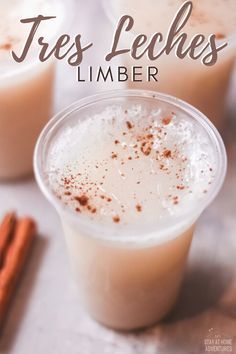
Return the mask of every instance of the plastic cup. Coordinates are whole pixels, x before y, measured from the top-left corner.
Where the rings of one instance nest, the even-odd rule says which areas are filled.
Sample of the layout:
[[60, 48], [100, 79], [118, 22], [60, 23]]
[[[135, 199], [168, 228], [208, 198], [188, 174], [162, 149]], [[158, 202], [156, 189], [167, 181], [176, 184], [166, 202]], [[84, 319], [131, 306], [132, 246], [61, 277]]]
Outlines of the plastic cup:
[[[178, 295], [193, 234], [195, 223], [201, 214], [217, 195], [223, 183], [226, 171], [226, 153], [221, 137], [210, 121], [200, 112], [181, 100], [165, 95], [148, 91], [119, 90], [100, 94], [80, 100], [54, 117], [44, 129], [40, 136], [35, 149], [34, 162], [35, 175], [39, 186], [46, 197], [57, 210], [61, 218], [69, 253], [72, 270], [80, 292], [81, 299], [91, 315], [98, 321], [108, 326], [116, 329], [129, 330], [152, 325], [164, 317], [172, 308]], [[216, 163], [216, 174], [209, 191], [200, 202], [192, 203], [178, 216], [174, 216], [169, 219], [140, 227], [133, 225], [122, 229], [100, 224], [74, 212], [57, 198], [50, 185], [47, 167], [49, 149], [54, 140], [66, 127], [71, 127], [79, 121], [87, 119], [89, 115], [93, 115], [110, 105], [117, 104], [124, 109], [133, 103], [153, 107], [157, 105], [185, 114], [204, 130], [214, 151]]]
[[[235, 28], [231, 35], [225, 38], [219, 38], [216, 43], [228, 42], [228, 46], [223, 51], [219, 53], [219, 58], [216, 64], [210, 67], [203, 65], [200, 59], [196, 60], [191, 60], [188, 56], [183, 59], [177, 58], [174, 50], [168, 55], [162, 55], [156, 60], [152, 61], [145, 55], [138, 60], [133, 59], [129, 54], [123, 54], [121, 58], [122, 64], [128, 68], [129, 74], [134, 66], [139, 66], [139, 73], [142, 66], [142, 73], [146, 74], [148, 65], [158, 68], [157, 83], [151, 78], [149, 82], [144, 74], [142, 82], [135, 82], [130, 79], [125, 83], [126, 87], [132, 89], [136, 89], [153, 90], [175, 96], [191, 104], [205, 114], [214, 124], [218, 128], [222, 128], [226, 119], [225, 112], [226, 100], [235, 61], [236, 57], [236, 35]], [[153, 2], [143, 4], [143, 10], [136, 18], [137, 10], [141, 7], [139, 2], [136, 8], [131, 6], [133, 0], [127, 0], [126, 5], [133, 9], [128, 13], [122, 7], [122, 5], [118, 6], [119, 2], [103, 1], [104, 9], [108, 16], [114, 27], [117, 26], [118, 20], [123, 14], [134, 15], [134, 26], [132, 30], [123, 34], [120, 39], [119, 49], [130, 48], [135, 36], [143, 32], [139, 27], [148, 22], [151, 33], [145, 33], [149, 37], [156, 32], [160, 32], [164, 21], [167, 21], [170, 26], [170, 16], [163, 17], [162, 12], [157, 10], [163, 3], [154, 4]], [[194, 35], [188, 34], [187, 44]], [[227, 11], [228, 7], [224, 6], [225, 16], [227, 19]], [[211, 32], [217, 31], [218, 22]], [[173, 9], [179, 4], [176, 0], [176, 4], [172, 3]], [[155, 11], [155, 19], [149, 12]], [[180, 33], [184, 32], [188, 33], [188, 30], [183, 29]], [[209, 0], [206, 5], [209, 9]], [[162, 33], [165, 39], [166, 32]], [[201, 28], [199, 24], [199, 33], [201, 32]], [[204, 20], [203, 22], [203, 32], [204, 30]]]
[[[10, 23], [10, 26], [16, 27], [14, 32], [12, 28], [8, 29], [9, 24], [2, 19], [0, 30], [1, 37], [0, 44], [0, 180], [10, 180], [27, 176], [33, 172], [33, 153], [36, 141], [40, 132], [51, 116], [53, 107], [53, 95], [55, 67], [56, 62], [53, 58], [42, 63], [38, 58], [40, 47], [37, 43], [38, 36], [45, 36], [45, 40], [49, 40], [50, 44], [54, 44], [57, 37], [62, 34], [61, 29], [66, 27], [65, 21], [66, 19], [63, 11], [64, 5], [62, 1], [48, 0], [42, 1], [45, 16], [57, 16], [57, 19], [47, 20], [39, 25], [34, 41], [25, 60], [20, 63], [14, 61], [11, 54], [12, 50], [16, 52], [18, 56], [22, 53], [23, 45], [33, 24], [21, 24], [20, 20], [24, 18], [35, 17], [39, 15], [38, 11], [35, 7], [37, 3], [42, 14], [41, 2], [24, 2], [11, 5], [3, 4], [4, 11], [7, 6], [9, 14], [8, 21], [11, 16], [16, 19], [14, 23]], [[22, 38], [22, 43], [18, 44], [19, 37]], [[50, 5], [48, 11], [45, 10]], [[13, 34], [8, 34], [12, 30]]]

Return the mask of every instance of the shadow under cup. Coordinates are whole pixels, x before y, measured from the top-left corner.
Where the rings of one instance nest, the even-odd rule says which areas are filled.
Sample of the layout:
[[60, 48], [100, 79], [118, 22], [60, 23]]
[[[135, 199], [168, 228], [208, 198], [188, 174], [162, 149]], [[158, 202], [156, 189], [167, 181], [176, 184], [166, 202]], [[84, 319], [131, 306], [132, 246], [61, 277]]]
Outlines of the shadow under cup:
[[[64, 230], [74, 277], [78, 285], [82, 301], [92, 316], [98, 321], [110, 327], [121, 330], [128, 330], [140, 328], [151, 325], [163, 318], [171, 309], [175, 302], [179, 291], [196, 221], [202, 212], [217, 195], [223, 183], [226, 171], [226, 153], [221, 137], [210, 121], [196, 109], [182, 101], [167, 95], [149, 91], [133, 90], [121, 90], [108, 92], [82, 99], [60, 113], [50, 121], [41, 134], [37, 143], [34, 158], [34, 164], [36, 179], [42, 191], [57, 210], [60, 216]], [[179, 216], [169, 216], [167, 221], [156, 221], [154, 214], [152, 225], [139, 226], [133, 225], [121, 228], [116, 225], [104, 225], [76, 213], [57, 198], [49, 183], [48, 158], [51, 145], [58, 135], [67, 127], [103, 111], [107, 106], [118, 105], [124, 109], [134, 104], [143, 105], [152, 109], [156, 107], [166, 108], [186, 116], [200, 127], [207, 136], [214, 152], [216, 164], [216, 174], [209, 190], [200, 201], [187, 206]]]

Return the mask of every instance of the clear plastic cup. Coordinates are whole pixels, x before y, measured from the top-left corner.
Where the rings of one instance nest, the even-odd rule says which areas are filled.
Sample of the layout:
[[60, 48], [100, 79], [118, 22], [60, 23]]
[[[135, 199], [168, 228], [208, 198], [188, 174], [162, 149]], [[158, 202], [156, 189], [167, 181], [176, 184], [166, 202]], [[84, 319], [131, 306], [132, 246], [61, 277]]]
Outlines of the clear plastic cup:
[[[234, 26], [233, 31], [228, 37], [220, 38], [220, 32], [215, 34], [219, 36], [217, 42], [217, 46], [227, 41], [229, 46], [219, 53], [219, 58], [216, 64], [210, 67], [203, 65], [200, 59], [192, 60], [187, 56], [182, 59], [177, 58], [174, 49], [167, 55], [163, 54], [156, 60], [150, 61], [146, 54], [138, 60], [133, 59], [129, 53], [121, 55], [121, 61], [128, 69], [129, 74], [134, 66], [142, 67], [143, 78], [143, 82], [134, 82], [130, 79], [125, 83], [127, 88], [134, 89], [154, 90], [172, 95], [181, 99], [189, 103], [197, 108], [207, 116], [214, 124], [218, 128], [222, 128], [226, 119], [225, 112], [226, 100], [232, 74], [236, 57], [236, 35]], [[166, 38], [167, 31], [175, 14], [175, 8], [176, 12], [180, 8], [181, 2], [176, 0], [167, 6], [168, 2], [158, 2], [148, 1], [144, 3], [139, 2], [134, 5], [135, 0], [126, 0], [124, 9], [124, 1], [119, 0], [116, 2], [108, 1], [103, 1], [103, 5], [108, 17], [115, 28], [121, 15], [127, 14], [134, 17], [134, 25], [132, 30], [121, 35], [119, 45], [119, 49], [130, 48], [136, 35], [142, 33], [146, 34], [149, 38], [156, 32], [162, 32], [163, 26], [163, 22], [167, 22], [168, 26], [163, 33], [164, 39]], [[146, 75], [148, 65], [158, 68], [157, 82], [151, 79], [148, 81]], [[220, 19], [211, 30], [211, 33], [215, 33], [218, 29], [219, 24], [223, 15], [218, 11], [220, 15]], [[158, 9], [162, 7], [170, 6], [169, 12], [164, 17], [162, 12]], [[181, 32], [186, 32], [188, 35], [187, 45], [194, 36], [184, 28]], [[222, 2], [225, 18], [227, 18], [228, 7]], [[205, 1], [207, 9], [212, 7], [211, 1]], [[146, 28], [149, 33], [140, 30], [146, 23]], [[202, 25], [204, 34], [205, 24], [203, 18]], [[199, 29], [198, 33], [202, 32], [199, 24]], [[128, 6], [129, 12], [125, 11]], [[159, 46], [163, 46], [164, 41]], [[213, 16], [210, 12], [209, 16]]]
[[[22, 2], [6, 3], [0, 5], [9, 16], [1, 20], [0, 31], [1, 36], [0, 43], [0, 180], [10, 180], [26, 176], [32, 173], [33, 169], [33, 154], [35, 143], [40, 132], [52, 114], [53, 104], [53, 95], [55, 67], [56, 61], [52, 58], [42, 63], [39, 59], [39, 52], [41, 48], [37, 43], [38, 37], [45, 36], [45, 41], [48, 40], [50, 45], [54, 44], [57, 39], [67, 27], [67, 21], [69, 21], [69, 16], [65, 17], [63, 1], [45, 0], [46, 1]], [[44, 21], [39, 25], [33, 42], [26, 58], [23, 62], [18, 63], [13, 60], [11, 53], [13, 51], [20, 56], [32, 25], [20, 23], [20, 19], [36, 17], [43, 12], [43, 16], [57, 16], [57, 18]], [[14, 22], [9, 24], [10, 18], [14, 18]], [[72, 6], [72, 1], [70, 0], [69, 5]]]
[[[212, 124], [203, 114], [183, 101], [170, 96], [148, 91], [134, 90], [119, 90], [100, 94], [80, 100], [54, 117], [45, 128], [40, 136], [35, 149], [34, 162], [35, 175], [39, 186], [46, 197], [57, 210], [61, 218], [69, 253], [72, 270], [79, 289], [82, 301], [92, 316], [98, 321], [115, 329], [129, 330], [151, 325], [163, 318], [172, 308], [178, 295], [193, 234], [195, 223], [201, 214], [217, 195], [225, 178], [227, 160], [224, 145], [219, 134]], [[130, 225], [122, 229], [93, 222], [81, 214], [77, 214], [62, 202], [55, 194], [49, 182], [48, 159], [49, 150], [58, 135], [67, 127], [73, 127], [79, 120], [84, 120], [111, 105], [117, 104], [125, 110], [132, 103], [154, 107], [158, 105], [185, 114], [204, 130], [214, 151], [216, 163], [216, 174], [209, 191], [200, 202], [192, 203], [183, 210], [180, 215], [156, 222], [154, 217], [153, 222], [142, 227], [135, 225]]]

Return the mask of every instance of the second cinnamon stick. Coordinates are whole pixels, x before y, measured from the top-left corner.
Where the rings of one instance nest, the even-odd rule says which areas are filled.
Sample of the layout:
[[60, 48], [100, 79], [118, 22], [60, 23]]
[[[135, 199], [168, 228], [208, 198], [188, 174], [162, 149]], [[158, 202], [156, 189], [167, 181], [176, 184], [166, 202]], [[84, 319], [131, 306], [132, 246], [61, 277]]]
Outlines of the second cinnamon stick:
[[36, 232], [36, 224], [32, 219], [28, 218], [24, 218], [19, 220], [16, 224], [15, 231], [11, 242], [8, 248], [3, 267], [0, 271], [0, 324], [2, 323], [5, 316], [12, 293], [14, 289], [19, 276], [21, 272], [27, 257], [28, 252]]

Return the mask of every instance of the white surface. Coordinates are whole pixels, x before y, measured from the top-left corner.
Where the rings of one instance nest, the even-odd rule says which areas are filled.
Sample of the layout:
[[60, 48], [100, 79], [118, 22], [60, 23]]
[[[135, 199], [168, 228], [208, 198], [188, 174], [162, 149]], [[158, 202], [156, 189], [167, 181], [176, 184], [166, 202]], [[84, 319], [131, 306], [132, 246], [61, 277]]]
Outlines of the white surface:
[[[20, 215], [31, 214], [38, 222], [40, 235], [35, 243], [31, 258], [12, 302], [8, 318], [0, 338], [0, 353], [25, 354], [66, 354], [70, 353], [81, 354], [152, 354], [156, 353], [175, 354], [205, 353], [204, 340], [208, 338], [214, 339], [216, 334], [225, 339], [234, 339], [234, 352], [236, 352], [235, 328], [236, 324], [236, 241], [235, 237], [236, 223], [235, 215], [236, 205], [236, 144], [235, 140], [236, 128], [236, 118], [226, 128], [224, 135], [228, 145], [229, 169], [225, 185], [217, 200], [211, 205], [201, 218], [192, 247], [184, 284], [179, 300], [173, 313], [166, 321], [142, 332], [134, 334], [123, 334], [104, 328], [89, 318], [79, 304], [69, 270], [61, 227], [56, 213], [41, 194], [33, 179], [12, 184], [0, 184], [0, 216], [10, 209], [18, 210]], [[102, 59], [95, 53], [104, 53], [107, 42], [105, 33], [112, 33], [108, 23], [93, 1], [86, 1], [86, 12], [77, 14], [77, 32], [85, 33], [88, 41], [90, 36], [96, 44], [86, 58], [85, 66]], [[71, 69], [65, 64], [60, 63], [56, 100], [56, 112], [76, 99], [98, 90], [100, 86], [76, 83], [75, 70]], [[87, 29], [91, 25], [91, 32]]]

